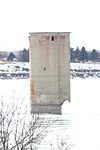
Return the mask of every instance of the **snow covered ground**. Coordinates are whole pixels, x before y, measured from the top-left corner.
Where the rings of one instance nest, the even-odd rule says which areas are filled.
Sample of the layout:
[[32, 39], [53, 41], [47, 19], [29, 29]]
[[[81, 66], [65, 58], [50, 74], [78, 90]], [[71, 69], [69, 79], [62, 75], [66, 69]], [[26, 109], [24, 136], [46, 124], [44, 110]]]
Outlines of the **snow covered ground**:
[[[25, 80], [25, 78], [28, 79], [29, 77], [29, 70], [30, 68], [29, 63], [25, 62], [13, 62], [11, 63], [6, 63], [2, 64], [1, 62], [0, 67], [0, 78], [3, 79], [16, 79], [14, 78], [20, 79], [24, 78]], [[100, 78], [100, 63], [70, 63], [70, 72], [71, 78], [91, 78], [89, 77], [94, 78]]]
[[0, 78], [3, 79], [11, 79], [15, 78], [20, 79], [25, 78], [29, 78], [29, 63], [25, 62], [13, 62], [9, 63], [1, 63], [0, 66]]
[[[0, 78], [3, 79], [21, 79], [25, 78], [23, 79], [28, 79], [29, 77], [29, 72], [30, 68], [29, 63], [25, 62], [13, 62], [11, 63], [0, 63]], [[70, 74], [72, 79], [75, 78], [100, 78], [100, 63], [70, 63]]]
[[81, 78], [91, 78], [89, 77], [94, 78], [100, 78], [100, 63], [70, 63], [70, 68], [71, 78], [78, 78], [76, 77]]

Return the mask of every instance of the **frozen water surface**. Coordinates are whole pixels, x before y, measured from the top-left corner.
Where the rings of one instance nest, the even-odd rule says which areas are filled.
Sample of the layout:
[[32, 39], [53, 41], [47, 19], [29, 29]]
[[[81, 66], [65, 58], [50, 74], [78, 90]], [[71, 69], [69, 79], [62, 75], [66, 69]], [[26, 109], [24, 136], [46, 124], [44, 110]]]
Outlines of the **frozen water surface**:
[[[82, 79], [76, 78], [78, 79], [71, 79], [71, 102], [65, 102], [62, 107], [62, 115], [60, 116], [54, 116], [54, 119], [58, 119], [55, 124], [51, 125], [51, 130], [44, 139], [39, 147], [39, 149], [57, 150], [59, 148], [57, 148], [59, 141], [63, 139], [67, 139], [67, 134], [70, 138], [69, 142], [70, 142], [75, 145], [72, 148], [72, 150], [100, 150], [100, 99], [100, 79], [94, 78]], [[29, 106], [30, 96], [30, 83], [29, 79], [23, 79], [21, 80], [0, 80], [0, 96], [5, 100], [6, 104], [8, 103], [12, 96], [17, 98], [17, 100], [21, 98], [22, 99], [24, 99], [25, 104]]]
[[99, 93], [100, 85], [100, 79], [94, 79], [90, 78], [92, 79], [72, 79], [71, 82], [71, 103], [67, 103], [66, 101], [62, 107], [63, 113], [66, 117], [67, 119], [67, 115], [70, 114], [69, 116], [70, 124], [70, 131], [72, 132], [73, 142], [75, 143], [75, 147], [74, 145], [73, 149], [78, 150], [95, 150], [93, 149], [99, 150], [100, 148], [100, 141], [99, 143], [100, 135], [100, 91]]

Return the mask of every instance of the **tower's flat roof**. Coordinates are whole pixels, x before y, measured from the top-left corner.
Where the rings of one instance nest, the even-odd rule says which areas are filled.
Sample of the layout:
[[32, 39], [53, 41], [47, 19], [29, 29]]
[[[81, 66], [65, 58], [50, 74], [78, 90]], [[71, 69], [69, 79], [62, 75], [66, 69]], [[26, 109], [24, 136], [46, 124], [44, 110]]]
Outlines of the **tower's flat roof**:
[[28, 34], [64, 34], [69, 33], [71, 32], [31, 32]]

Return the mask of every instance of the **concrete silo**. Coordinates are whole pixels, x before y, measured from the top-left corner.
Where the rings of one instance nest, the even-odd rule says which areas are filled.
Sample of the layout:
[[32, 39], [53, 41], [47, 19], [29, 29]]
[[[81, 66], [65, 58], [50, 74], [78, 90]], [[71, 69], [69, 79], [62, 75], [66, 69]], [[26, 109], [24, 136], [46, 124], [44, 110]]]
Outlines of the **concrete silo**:
[[30, 89], [31, 109], [31, 113], [44, 113], [61, 114], [61, 105], [62, 105], [64, 101], [70, 101], [70, 37], [69, 39], [70, 33], [68, 32], [37, 32], [35, 33], [30, 33], [29, 37], [30, 47]]

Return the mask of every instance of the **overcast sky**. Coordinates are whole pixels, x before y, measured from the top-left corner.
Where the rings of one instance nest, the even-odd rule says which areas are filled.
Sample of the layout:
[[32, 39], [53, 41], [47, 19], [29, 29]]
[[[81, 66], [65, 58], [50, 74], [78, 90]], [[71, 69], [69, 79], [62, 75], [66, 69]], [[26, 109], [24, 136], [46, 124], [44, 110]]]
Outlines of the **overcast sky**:
[[20, 50], [26, 48], [27, 50], [29, 46], [28, 35], [29, 37], [29, 32], [62, 32], [71, 32], [70, 39], [70, 46], [75, 48], [78, 46], [80, 47], [85, 46], [87, 50], [91, 50], [94, 48], [98, 50], [100, 50], [100, 6], [100, 0], [0, 0], [0, 51], [3, 50], [13, 51], [14, 50]]

